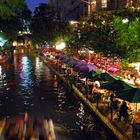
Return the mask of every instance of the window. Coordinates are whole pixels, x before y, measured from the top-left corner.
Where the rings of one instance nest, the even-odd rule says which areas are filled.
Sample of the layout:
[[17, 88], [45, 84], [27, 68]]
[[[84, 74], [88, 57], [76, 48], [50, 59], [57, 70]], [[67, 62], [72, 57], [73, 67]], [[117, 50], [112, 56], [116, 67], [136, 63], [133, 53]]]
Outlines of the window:
[[101, 0], [101, 7], [103, 8], [107, 8], [107, 0]]

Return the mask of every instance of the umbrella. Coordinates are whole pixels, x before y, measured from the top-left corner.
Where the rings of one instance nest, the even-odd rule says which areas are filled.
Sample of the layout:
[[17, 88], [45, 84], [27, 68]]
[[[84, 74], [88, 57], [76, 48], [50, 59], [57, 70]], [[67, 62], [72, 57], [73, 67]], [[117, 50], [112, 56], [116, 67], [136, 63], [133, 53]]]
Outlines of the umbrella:
[[59, 55], [58, 59], [61, 60], [62, 60], [66, 57], [63, 55]]
[[121, 80], [114, 80], [116, 81], [106, 83], [106, 84], [101, 85], [101, 89], [102, 88], [110, 90], [114, 90], [118, 91], [127, 89], [131, 89], [134, 88], [130, 85]]
[[71, 57], [69, 61], [67, 61], [67, 65], [71, 66], [69, 67], [74, 67], [77, 63], [79, 60], [72, 58]]
[[93, 76], [93, 80], [104, 81], [114, 82], [116, 79], [112, 76], [109, 74], [105, 72], [106, 73], [99, 73], [95, 74], [97, 73], [93, 74], [96, 76]]
[[124, 90], [120, 91], [117, 95], [116, 93], [116, 97], [126, 101], [128, 101], [132, 103], [140, 103], [140, 89], [138, 88], [131, 88], [133, 89]]
[[73, 69], [74, 71], [79, 72], [88, 72], [89, 70], [89, 68], [85, 65], [87, 64], [83, 64], [79, 65], [76, 65]]
[[77, 64], [74, 68], [75, 71], [80, 72], [85, 72], [96, 71], [96, 66], [88, 64], [85, 62], [83, 63]]
[[64, 58], [64, 55], [60, 54], [59, 54], [55, 56], [56, 59], [60, 59], [60, 60]]
[[63, 63], [67, 63], [70, 59], [70, 58], [66, 56], [64, 57], [63, 57], [62, 61]]
[[89, 71], [96, 71], [96, 66], [92, 64], [87, 64], [87, 66], [89, 69]]
[[87, 63], [81, 60], [78, 60], [75, 65], [74, 67], [78, 67], [82, 65], [87, 65]]
[[95, 72], [94, 71], [91, 71], [87, 72], [81, 73], [81, 75], [79, 76], [88, 78], [92, 79], [93, 75]]

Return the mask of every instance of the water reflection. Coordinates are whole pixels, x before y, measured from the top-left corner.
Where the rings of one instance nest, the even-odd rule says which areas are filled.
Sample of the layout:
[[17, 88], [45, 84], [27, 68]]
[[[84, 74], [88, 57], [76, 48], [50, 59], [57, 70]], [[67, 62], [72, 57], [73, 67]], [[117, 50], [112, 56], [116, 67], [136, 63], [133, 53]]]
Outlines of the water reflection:
[[[27, 56], [23, 56], [25, 57], [22, 57], [18, 68], [20, 69], [18, 69], [21, 80], [19, 81], [22, 82], [18, 84], [22, 86], [21, 88], [24, 89], [22, 93], [21, 91], [21, 94], [31, 94], [32, 92], [32, 88], [34, 81], [33, 83], [32, 76], [32, 67], [30, 66], [32, 66], [30, 61], [28, 57]], [[29, 93], [23, 93], [24, 91], [27, 92]]]
[[80, 129], [83, 130], [84, 128], [83, 124], [84, 118], [84, 114], [85, 116], [84, 111], [84, 107], [82, 103], [80, 103], [80, 105], [78, 109], [79, 112], [77, 114], [78, 118], [79, 118], [77, 123], [76, 121], [77, 125], [79, 125]]

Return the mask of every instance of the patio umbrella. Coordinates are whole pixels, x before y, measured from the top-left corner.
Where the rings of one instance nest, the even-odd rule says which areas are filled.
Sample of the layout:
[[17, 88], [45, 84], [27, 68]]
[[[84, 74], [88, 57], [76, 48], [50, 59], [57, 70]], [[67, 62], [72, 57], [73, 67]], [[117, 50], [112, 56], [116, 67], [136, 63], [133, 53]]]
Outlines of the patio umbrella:
[[126, 101], [128, 101], [132, 103], [140, 103], [140, 89], [138, 88], [131, 88], [133, 89], [123, 90], [119, 92], [118, 93], [117, 95], [116, 93], [116, 97]]
[[118, 91], [128, 89], [132, 89], [133, 87], [125, 82], [121, 80], [114, 80], [116, 81], [106, 83], [106, 84], [101, 85], [101, 88], [110, 90], [114, 90]]
[[87, 64], [87, 66], [89, 69], [89, 71], [96, 71], [97, 67], [95, 65], [91, 64]]
[[66, 57], [63, 55], [59, 55], [58, 59], [61, 60], [62, 60]]
[[81, 77], [84, 77], [92, 79], [93, 75], [95, 72], [93, 71], [88, 71], [90, 72], [85, 72], [80, 74]]
[[69, 61], [67, 61], [67, 65], [71, 66], [69, 67], [74, 67], [77, 63], [79, 60], [72, 58], [71, 57]]
[[57, 59], [59, 59], [60, 55], [61, 54], [59, 54], [54, 57]]
[[78, 67], [82, 65], [86, 65], [84, 64], [88, 65], [87, 64], [85, 61], [79, 60], [78, 60], [75, 65], [74, 67], [77, 66], [75, 67], [79, 66]]
[[54, 57], [57, 59], [61, 59], [60, 60], [65, 57], [64, 56], [63, 54], [62, 54], [58, 54]]
[[105, 72], [106, 73], [97, 73], [96, 75], [96, 72], [94, 77], [93, 75], [93, 80], [103, 81], [114, 82], [116, 79], [112, 76], [109, 74]]
[[64, 57], [63, 57], [62, 61], [63, 63], [67, 63], [70, 59], [70, 58], [66, 56]]
[[74, 71], [79, 72], [88, 72], [89, 70], [87, 66], [85, 65], [87, 64], [83, 64], [79, 65], [76, 65], [73, 69]]

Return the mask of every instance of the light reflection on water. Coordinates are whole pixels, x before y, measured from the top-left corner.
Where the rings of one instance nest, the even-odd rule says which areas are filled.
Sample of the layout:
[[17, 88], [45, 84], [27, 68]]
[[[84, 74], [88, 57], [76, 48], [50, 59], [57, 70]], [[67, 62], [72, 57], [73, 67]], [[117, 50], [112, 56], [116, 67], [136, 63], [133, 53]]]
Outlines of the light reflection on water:
[[[27, 112], [32, 115], [39, 116], [47, 116], [53, 119], [55, 127], [56, 132], [60, 140], [88, 140], [92, 139], [96, 140], [98, 136], [98, 138], [106, 140], [110, 140], [108, 136], [102, 128], [97, 128], [96, 122], [92, 116], [82, 103], [81, 103], [74, 97], [72, 93], [69, 93], [63, 83], [58, 78], [38, 57], [33, 57], [26, 55], [18, 55], [14, 57], [13, 62], [8, 64], [0, 65], [0, 116], [2, 117], [20, 115], [25, 113], [23, 112]], [[98, 131], [104, 132], [103, 137]]]

